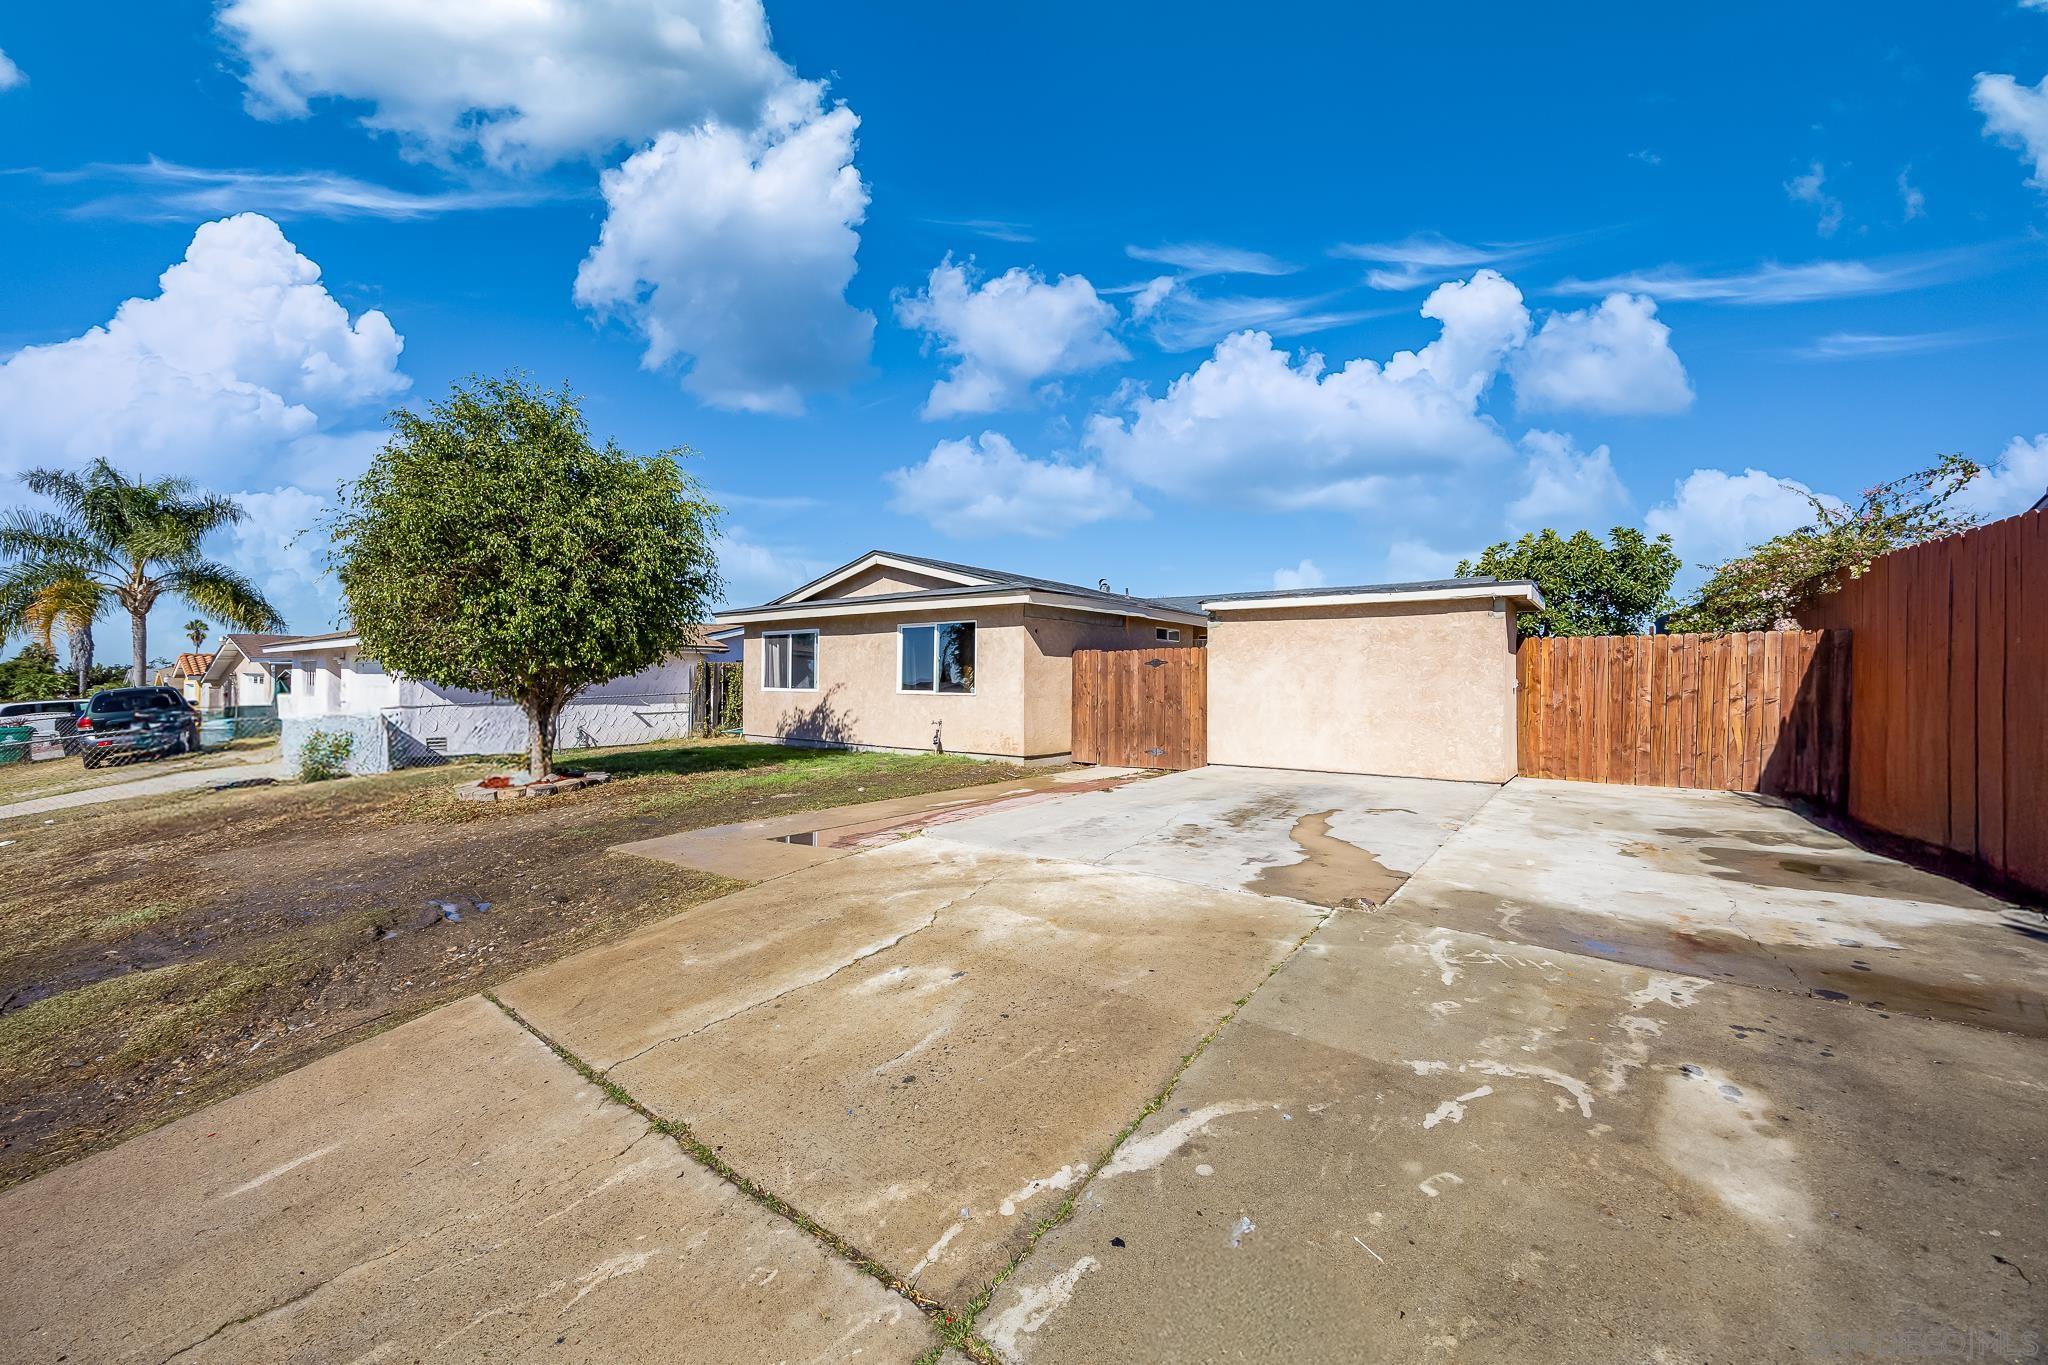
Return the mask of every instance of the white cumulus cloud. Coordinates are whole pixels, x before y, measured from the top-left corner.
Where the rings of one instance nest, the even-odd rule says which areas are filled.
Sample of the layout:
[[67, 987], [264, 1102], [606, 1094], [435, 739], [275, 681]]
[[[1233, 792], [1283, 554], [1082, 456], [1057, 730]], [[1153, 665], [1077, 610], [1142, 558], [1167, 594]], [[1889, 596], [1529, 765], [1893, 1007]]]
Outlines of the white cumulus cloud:
[[1128, 358], [1128, 353], [1112, 334], [1118, 315], [1085, 277], [1064, 274], [1050, 284], [1036, 272], [1014, 268], [993, 279], [979, 281], [971, 266], [956, 264], [949, 257], [931, 272], [924, 292], [898, 298], [896, 312], [901, 324], [920, 330], [953, 364], [948, 376], [934, 386], [922, 410], [927, 419], [994, 411], [1021, 403], [1034, 383], [1051, 377], [1077, 373]]
[[1671, 498], [1651, 508], [1644, 521], [1651, 534], [1669, 534], [1688, 569], [1717, 564], [1756, 544], [1811, 522], [1815, 516], [1806, 485], [1749, 467], [1736, 476], [1718, 469], [1697, 469], [1676, 484]]
[[1592, 309], [1552, 314], [1515, 358], [1513, 368], [1517, 402], [1524, 409], [1540, 411], [1575, 409], [1606, 413], [1673, 413], [1690, 407], [1694, 394], [1682, 364], [1670, 344], [1670, 328], [1656, 317], [1656, 302], [1645, 296], [1615, 292]]
[[131, 473], [190, 475], [219, 487], [246, 486], [255, 480], [297, 482], [357, 460], [367, 433], [347, 429], [366, 406], [382, 404], [410, 383], [397, 367], [403, 341], [382, 312], [365, 311], [353, 320], [320, 282], [320, 267], [297, 251], [273, 221], [245, 213], [198, 227], [182, 261], [163, 272], [156, 296], [128, 298], [109, 321], [67, 341], [23, 348], [0, 363], [0, 463], [9, 473], [34, 464], [76, 465], [103, 455]]
[[1008, 533], [1048, 537], [1077, 525], [1143, 512], [1129, 491], [1095, 465], [1035, 459], [1020, 452], [1001, 433], [985, 432], [978, 439], [940, 441], [921, 464], [892, 471], [885, 477], [894, 490], [892, 508], [923, 519], [950, 535]]
[[687, 132], [668, 131], [602, 178], [608, 213], [599, 241], [578, 270], [574, 295], [583, 306], [628, 320], [646, 339], [642, 363], [651, 369], [687, 356], [686, 388], [714, 406], [757, 412], [800, 413], [806, 391], [842, 387], [864, 372], [874, 328], [874, 316], [845, 301], [869, 194], [852, 161], [857, 118], [843, 105], [784, 125], [769, 125], [752, 133], [712, 122]]
[[752, 605], [770, 601], [817, 577], [830, 565], [800, 551], [764, 542], [746, 527], [730, 523], [721, 528], [714, 547], [725, 589], [726, 605]]
[[230, 0], [219, 12], [218, 25], [246, 61], [245, 83], [251, 111], [270, 117], [303, 117], [315, 99], [332, 98], [369, 104], [362, 122], [434, 157], [474, 148], [493, 166], [532, 167], [640, 141], [660, 131], [707, 121], [752, 128], [776, 100], [815, 100], [772, 49], [766, 14], [757, 0], [399, 0]]
[[1614, 469], [1609, 448], [1601, 444], [1589, 452], [1579, 450], [1567, 434], [1532, 429], [1519, 442], [1525, 457], [1524, 492], [1505, 509], [1510, 527], [1518, 533], [1550, 527], [1566, 534], [1579, 529], [1601, 530], [1614, 524], [1613, 518], [1628, 507], [1629, 498]]
[[1958, 497], [1956, 505], [1987, 520], [1996, 520], [2026, 511], [2048, 494], [2048, 434], [2040, 434], [2031, 439], [2015, 436], [1995, 463], [1968, 485]]
[[9, 90], [25, 83], [27, 78], [18, 65], [8, 57], [4, 50], [0, 50], [0, 91]]
[[1310, 559], [1304, 557], [1295, 567], [1277, 569], [1272, 576], [1272, 587], [1277, 590], [1296, 590], [1322, 587], [1326, 585], [1326, 578], [1322, 570]]
[[1245, 490], [1275, 502], [1316, 496], [1318, 491], [1382, 472], [1496, 458], [1508, 448], [1496, 426], [1477, 412], [1479, 398], [1509, 352], [1526, 338], [1530, 321], [1519, 290], [1494, 271], [1480, 271], [1468, 282], [1442, 285], [1425, 300], [1421, 315], [1441, 322], [1440, 335], [1418, 351], [1397, 353], [1383, 364], [1362, 357], [1330, 372], [1320, 354], [1292, 359], [1260, 331], [1228, 336], [1197, 369], [1176, 379], [1162, 398], [1134, 393], [1122, 415], [1098, 414], [1089, 421], [1084, 440], [1113, 471], [1143, 484], [1181, 491]]
[[2019, 150], [2032, 167], [2028, 184], [2048, 190], [2048, 76], [2030, 87], [2021, 84], [2008, 74], [1978, 73], [1973, 84], [1972, 103], [1985, 119], [1985, 134]]

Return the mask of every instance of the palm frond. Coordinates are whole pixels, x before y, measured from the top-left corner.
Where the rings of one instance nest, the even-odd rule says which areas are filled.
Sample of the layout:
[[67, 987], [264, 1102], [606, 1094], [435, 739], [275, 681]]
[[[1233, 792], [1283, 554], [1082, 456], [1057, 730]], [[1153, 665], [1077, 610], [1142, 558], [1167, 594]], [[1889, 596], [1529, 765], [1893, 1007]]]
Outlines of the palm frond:
[[247, 577], [219, 562], [195, 559], [179, 562], [160, 580], [161, 586], [216, 622], [244, 631], [271, 631], [284, 629], [284, 618]]

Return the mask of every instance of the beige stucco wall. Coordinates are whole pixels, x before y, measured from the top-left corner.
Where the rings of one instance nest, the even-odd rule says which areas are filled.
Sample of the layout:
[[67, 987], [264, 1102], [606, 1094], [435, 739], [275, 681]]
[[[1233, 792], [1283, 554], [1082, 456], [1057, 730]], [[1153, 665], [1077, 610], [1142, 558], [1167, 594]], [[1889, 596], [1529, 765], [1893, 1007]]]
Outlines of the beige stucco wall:
[[[818, 689], [812, 693], [763, 689], [766, 651], [759, 636], [780, 626], [747, 626], [743, 729], [749, 738], [930, 750], [936, 728], [948, 752], [1036, 759], [1066, 753], [1070, 746], [1072, 651], [1077, 648], [1124, 648], [1152, 646], [1156, 623], [1057, 611], [1040, 607], [1007, 606], [957, 611], [922, 609], [867, 617], [790, 623], [792, 628], [818, 628]], [[971, 618], [977, 625], [976, 692], [970, 695], [899, 692], [898, 627]]]
[[1208, 705], [1209, 762], [1219, 764], [1500, 782], [1515, 775], [1513, 614], [1479, 602], [1338, 607], [1227, 613], [1209, 630]]
[[857, 597], [928, 590], [935, 588], [954, 588], [961, 586], [956, 582], [907, 570], [876, 566], [834, 586], [828, 597], [821, 597], [816, 600]]
[[[1027, 636], [1020, 607], [1010, 606], [951, 613], [929, 610], [844, 619], [819, 618], [810, 623], [819, 630], [816, 692], [764, 690], [765, 647], [760, 643], [761, 626], [747, 626], [744, 728], [748, 737], [930, 750], [936, 729], [949, 752], [1027, 757], [1023, 700]], [[972, 695], [899, 692], [898, 626], [963, 619], [976, 621], [976, 690]]]
[[1071, 744], [1073, 653], [1076, 649], [1138, 649], [1186, 647], [1193, 629], [1181, 626], [1182, 645], [1162, 644], [1155, 639], [1160, 622], [1059, 612], [1035, 607], [1026, 610], [1026, 627], [1030, 645], [1025, 654], [1026, 679], [1024, 729], [1034, 755], [1067, 753]]

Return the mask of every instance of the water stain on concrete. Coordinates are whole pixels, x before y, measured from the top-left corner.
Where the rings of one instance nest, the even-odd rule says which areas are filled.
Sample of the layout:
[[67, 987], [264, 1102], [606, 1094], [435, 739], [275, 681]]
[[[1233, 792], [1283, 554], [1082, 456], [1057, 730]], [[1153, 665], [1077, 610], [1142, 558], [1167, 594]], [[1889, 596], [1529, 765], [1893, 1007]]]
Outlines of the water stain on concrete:
[[1373, 853], [1328, 833], [1335, 810], [1303, 814], [1294, 824], [1289, 835], [1305, 856], [1297, 863], [1264, 868], [1245, 888], [1257, 894], [1281, 896], [1335, 908], [1382, 905], [1407, 879], [1407, 874], [1386, 867]]

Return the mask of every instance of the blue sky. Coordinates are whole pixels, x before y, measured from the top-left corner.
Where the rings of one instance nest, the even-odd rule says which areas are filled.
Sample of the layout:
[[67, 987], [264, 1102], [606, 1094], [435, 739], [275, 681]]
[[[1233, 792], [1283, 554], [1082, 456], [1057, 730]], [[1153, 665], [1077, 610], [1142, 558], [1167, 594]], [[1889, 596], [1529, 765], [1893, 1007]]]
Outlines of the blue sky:
[[[336, 480], [361, 470], [390, 405], [430, 398], [463, 373], [519, 367], [582, 392], [594, 430], [642, 452], [681, 444], [730, 510], [724, 558], [733, 604], [758, 601], [873, 545], [1158, 593], [1388, 580], [1447, 572], [1458, 557], [1526, 528], [1649, 524], [1702, 563], [1801, 520], [1804, 488], [1843, 497], [1956, 449], [2001, 467], [1968, 496], [1987, 516], [2023, 509], [2048, 486], [2048, 0], [1966, 6], [1464, 7], [857, 6], [637, 0], [499, 7], [482, 0], [236, 0], [11, 11], [0, 23], [0, 474], [95, 456], [251, 496], [252, 523], [216, 547], [266, 583], [300, 630], [337, 620], [311, 527]], [[156, 651], [188, 612], [159, 612]]]

